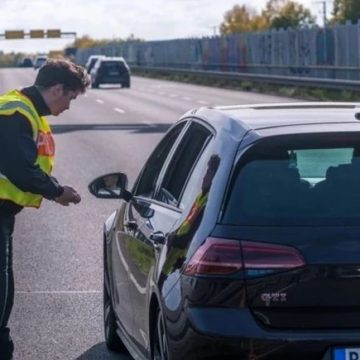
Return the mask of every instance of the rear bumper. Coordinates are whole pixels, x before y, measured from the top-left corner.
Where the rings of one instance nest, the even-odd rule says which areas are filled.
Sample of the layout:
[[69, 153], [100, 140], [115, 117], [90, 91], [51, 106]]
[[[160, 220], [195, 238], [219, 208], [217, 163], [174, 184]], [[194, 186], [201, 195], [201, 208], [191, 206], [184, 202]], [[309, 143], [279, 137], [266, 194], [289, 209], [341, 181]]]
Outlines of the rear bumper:
[[193, 326], [198, 332], [212, 336], [220, 336], [242, 338], [246, 338], [266, 340], [272, 340], [290, 342], [313, 341], [332, 341], [336, 343], [342, 342], [347, 343], [360, 343], [360, 329], [348, 330], [339, 329], [333, 330], [287, 330], [267, 329], [258, 324], [251, 313], [248, 309], [201, 308], [188, 308], [188, 315]]
[[360, 330], [322, 330], [312, 331], [280, 330], [266, 329], [257, 323], [248, 309], [199, 308], [187, 308], [187, 315], [190, 325], [186, 333], [191, 335], [182, 343], [180, 352], [181, 356], [175, 355], [172, 359], [180, 360], [185, 353], [188, 359], [237, 359], [242, 358], [246, 359], [287, 360], [332, 360], [331, 349], [335, 346], [353, 346], [360, 347]]
[[109, 84], [117, 84], [130, 81], [129, 80], [129, 76], [127, 75], [122, 75], [124, 76], [114, 77], [110, 77], [106, 76], [98, 77], [96, 80], [96, 82], [100, 83]]

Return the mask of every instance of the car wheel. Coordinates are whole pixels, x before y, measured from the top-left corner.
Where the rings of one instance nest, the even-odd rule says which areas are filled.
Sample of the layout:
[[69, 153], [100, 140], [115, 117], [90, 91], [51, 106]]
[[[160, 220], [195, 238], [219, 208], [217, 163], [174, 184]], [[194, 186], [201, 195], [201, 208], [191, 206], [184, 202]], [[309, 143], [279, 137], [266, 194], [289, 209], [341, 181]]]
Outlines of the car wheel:
[[156, 320], [152, 340], [153, 338], [153, 355], [152, 359], [155, 360], [168, 360], [168, 344], [167, 340], [166, 329], [164, 323], [162, 312], [159, 309], [156, 316]]
[[92, 83], [92, 88], [99, 88], [99, 84], [97, 82], [93, 82], [95, 83]]
[[[104, 256], [104, 273], [103, 296], [103, 304], [104, 326], [105, 340], [107, 348], [112, 351], [124, 351], [125, 347], [122, 341], [119, 337], [116, 331], [117, 329], [116, 320], [114, 312], [109, 291], [109, 286], [108, 277], [106, 273], [106, 267], [105, 254]], [[105, 252], [105, 245], [104, 250]]]
[[125, 88], [130, 88], [130, 80], [125, 81], [123, 84], [122, 82], [122, 87]]

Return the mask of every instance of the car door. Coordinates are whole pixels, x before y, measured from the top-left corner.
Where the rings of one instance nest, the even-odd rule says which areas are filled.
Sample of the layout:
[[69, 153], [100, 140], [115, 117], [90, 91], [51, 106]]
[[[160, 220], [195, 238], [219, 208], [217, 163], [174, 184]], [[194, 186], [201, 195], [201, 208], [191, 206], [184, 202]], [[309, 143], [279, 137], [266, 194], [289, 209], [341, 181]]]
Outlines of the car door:
[[137, 223], [131, 240], [129, 256], [130, 278], [130, 291], [134, 308], [134, 327], [133, 333], [136, 341], [145, 349], [149, 347], [148, 341], [149, 327], [149, 310], [150, 290], [152, 279], [156, 279], [157, 264], [162, 254], [163, 248], [169, 234], [181, 216], [180, 200], [182, 192], [195, 165], [212, 135], [208, 129], [196, 122], [191, 122], [169, 155], [161, 170], [156, 189], [152, 196], [146, 199], [142, 198], [128, 207], [128, 220]]
[[[141, 292], [144, 286], [136, 272], [144, 271], [149, 267], [140, 264], [143, 254], [153, 250], [153, 246], [143, 239], [140, 232], [142, 219], [151, 218], [151, 209], [149, 205], [149, 200], [152, 199], [161, 170], [168, 156], [182, 131], [187, 125], [185, 121], [176, 126], [166, 135], [153, 152], [144, 166], [135, 184], [133, 191], [134, 199], [124, 205], [120, 214], [117, 219], [116, 230], [117, 236], [114, 236], [113, 255], [117, 257], [112, 262], [124, 271], [114, 270], [115, 286], [119, 292], [121, 284], [124, 293], [122, 275], [125, 271], [128, 279], [126, 292], [131, 296], [129, 283]], [[132, 298], [130, 296], [128, 303], [124, 304], [119, 293], [117, 299], [116, 308], [120, 318], [126, 320], [126, 324], [123, 324], [128, 334], [133, 338], [133, 314], [135, 309]], [[138, 239], [137, 243], [133, 239]]]
[[129, 336], [132, 323], [132, 317], [131, 312], [132, 308], [129, 287], [129, 281], [127, 264], [124, 258], [123, 253], [127, 235], [123, 230], [121, 218], [125, 208], [123, 206], [118, 213], [113, 213], [111, 221], [114, 221], [115, 231], [108, 232], [107, 245], [104, 249], [104, 255], [107, 259], [106, 262], [109, 274], [111, 274], [109, 281], [111, 287], [112, 301], [113, 307], [119, 321], [122, 332]]

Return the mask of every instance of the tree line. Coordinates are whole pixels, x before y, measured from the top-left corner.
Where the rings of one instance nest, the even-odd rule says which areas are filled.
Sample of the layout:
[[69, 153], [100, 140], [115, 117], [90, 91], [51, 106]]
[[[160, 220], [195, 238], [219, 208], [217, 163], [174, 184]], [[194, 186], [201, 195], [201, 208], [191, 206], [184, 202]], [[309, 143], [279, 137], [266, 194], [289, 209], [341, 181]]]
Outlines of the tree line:
[[[316, 22], [316, 17], [312, 14], [310, 10], [300, 3], [293, 0], [268, 0], [263, 10], [259, 13], [250, 6], [244, 5], [236, 5], [231, 9], [225, 13], [223, 21], [220, 26], [220, 33], [223, 35], [231, 34], [240, 32], [263, 31], [274, 29], [302, 28], [315, 26]], [[341, 24], [347, 21], [355, 23], [360, 17], [360, 0], [334, 0], [331, 17], [327, 23], [329, 25]]]

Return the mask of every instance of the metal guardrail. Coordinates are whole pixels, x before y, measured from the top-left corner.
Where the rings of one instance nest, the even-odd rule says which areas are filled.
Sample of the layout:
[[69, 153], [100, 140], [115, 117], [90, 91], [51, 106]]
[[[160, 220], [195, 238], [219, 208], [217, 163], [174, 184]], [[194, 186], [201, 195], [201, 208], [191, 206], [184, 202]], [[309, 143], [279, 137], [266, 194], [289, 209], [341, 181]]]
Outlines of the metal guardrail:
[[187, 75], [198, 75], [211, 78], [223, 79], [230, 80], [249, 81], [280, 85], [295, 86], [309, 87], [329, 89], [340, 90], [345, 90], [360, 91], [360, 81], [347, 80], [343, 79], [331, 79], [308, 77], [300, 77], [262, 74], [253, 74], [241, 72], [228, 72], [204, 70], [178, 69], [166, 67], [152, 67], [131, 65], [131, 69], [136, 70], [141, 70], [151, 72], [165, 73]]

